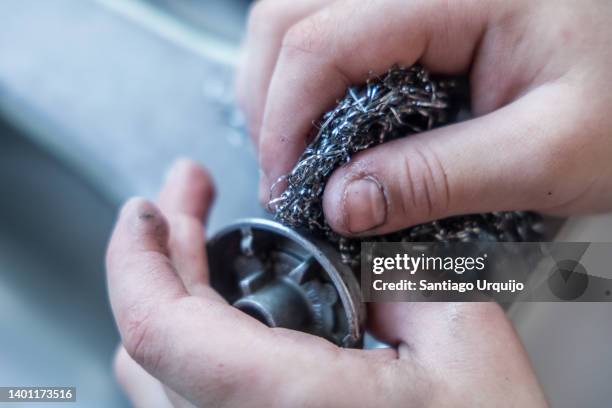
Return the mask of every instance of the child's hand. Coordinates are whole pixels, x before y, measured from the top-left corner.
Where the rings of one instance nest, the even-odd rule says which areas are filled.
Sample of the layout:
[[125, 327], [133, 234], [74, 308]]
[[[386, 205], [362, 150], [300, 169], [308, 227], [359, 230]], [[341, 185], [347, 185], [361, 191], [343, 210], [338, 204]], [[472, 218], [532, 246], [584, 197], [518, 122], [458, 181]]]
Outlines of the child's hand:
[[364, 83], [369, 71], [380, 74], [394, 64], [409, 65], [419, 61], [433, 72], [449, 74], [470, 73], [474, 119], [375, 147], [354, 157], [350, 164], [333, 173], [324, 194], [324, 209], [329, 224], [342, 234], [379, 234], [454, 214], [527, 209], [562, 215], [612, 209], [612, 4], [608, 1], [573, 1], [382, 0], [374, 1], [352, 0], [274, 0], [257, 2], [250, 16], [245, 58], [237, 84], [239, 98], [247, 114], [251, 134], [258, 145], [262, 170], [261, 193], [266, 198], [272, 182], [292, 168], [305, 145], [305, 139], [313, 123], [343, 95], [348, 84]]

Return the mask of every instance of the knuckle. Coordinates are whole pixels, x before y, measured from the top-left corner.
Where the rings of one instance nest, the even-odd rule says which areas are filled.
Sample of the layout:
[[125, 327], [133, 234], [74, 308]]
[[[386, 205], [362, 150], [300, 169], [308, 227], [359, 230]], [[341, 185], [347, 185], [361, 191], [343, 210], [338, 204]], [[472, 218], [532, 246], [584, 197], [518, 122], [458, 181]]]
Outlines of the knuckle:
[[242, 393], [250, 391], [246, 389], [249, 384], [256, 380], [255, 378], [245, 379], [240, 372], [235, 372], [228, 369], [221, 363], [209, 367], [204, 375], [204, 380], [202, 384], [205, 393], [212, 399], [218, 401], [223, 406], [232, 406], [231, 400], [240, 400]]
[[[199, 350], [205, 358], [207, 363], [205, 367], [201, 372], [200, 383], [203, 394], [207, 395], [208, 400], [216, 402], [212, 406], [235, 406], [235, 401], [242, 400], [247, 395], [260, 394], [261, 390], [255, 388], [264, 376], [259, 366], [251, 364], [242, 359], [236, 360], [230, 352], [220, 349], [214, 341], [199, 343]], [[167, 313], [172, 316], [195, 316], [200, 314], [203, 307], [209, 310], [213, 308], [224, 308], [224, 305], [211, 304], [198, 297], [185, 297], [174, 302], [171, 309]], [[214, 338], [212, 332], [208, 338]]]
[[546, 135], [546, 143], [537, 142], [533, 154], [536, 159], [531, 166], [532, 176], [536, 181], [535, 185], [556, 185], [563, 175], [579, 173], [584, 167], [581, 163], [584, 159], [583, 152], [589, 151], [592, 140], [588, 137], [582, 137], [586, 133], [590, 133], [590, 123], [579, 115], [564, 114], [555, 120], [550, 119], [542, 124], [535, 125], [534, 134]]
[[[583, 206], [590, 207], [591, 193], [596, 189], [598, 179], [601, 174], [592, 171], [593, 167], [599, 170], [606, 168], [612, 150], [606, 148], [608, 135], [603, 133], [598, 123], [581, 112], [571, 112], [559, 115], [557, 120], [550, 119], [539, 130], [540, 134], [545, 136], [546, 143], [542, 143], [543, 139], [538, 142], [534, 150], [535, 159], [530, 166], [530, 176], [533, 181], [530, 186], [530, 191], [535, 198], [547, 193], [546, 199], [538, 201], [537, 205], [539, 210], [554, 214], [568, 214]], [[584, 166], [585, 160], [588, 160], [589, 166]]]
[[211, 200], [215, 193], [215, 188], [210, 173], [196, 162], [190, 159], [182, 159], [182, 163], [185, 167], [184, 174], [184, 180], [192, 189], [194, 196], [198, 197], [202, 197], [206, 200]]
[[281, 27], [282, 27], [286, 12], [284, 7], [274, 0], [260, 0], [253, 4], [249, 12], [247, 23], [247, 31], [251, 34], [266, 33], [270, 32], [271, 33], [275, 32]]
[[294, 57], [306, 54], [323, 55], [325, 48], [325, 37], [321, 25], [316, 18], [311, 17], [301, 21], [289, 28], [283, 39], [281, 48], [284, 55], [290, 57]]
[[[157, 317], [152, 312], [142, 317], [140, 312], [136, 311], [130, 312], [128, 311], [126, 327], [123, 338], [123, 344], [128, 354], [133, 360], [146, 369], [153, 372], [159, 367], [161, 358], [159, 332], [156, 321]], [[134, 318], [130, 319], [133, 315], [137, 315]]]
[[448, 211], [451, 205], [450, 198], [450, 190], [446, 172], [436, 153], [431, 148], [424, 144], [415, 145], [412, 149], [412, 153], [403, 157], [403, 181], [399, 187], [400, 202], [403, 214], [412, 218], [417, 217], [421, 220], [431, 219]]

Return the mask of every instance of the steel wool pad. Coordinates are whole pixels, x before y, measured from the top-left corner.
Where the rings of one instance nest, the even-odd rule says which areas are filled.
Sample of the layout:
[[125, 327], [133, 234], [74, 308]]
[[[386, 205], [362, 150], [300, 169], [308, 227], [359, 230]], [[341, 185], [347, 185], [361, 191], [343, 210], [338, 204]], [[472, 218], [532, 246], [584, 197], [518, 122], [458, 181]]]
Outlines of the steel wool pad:
[[[290, 173], [275, 183], [286, 182], [286, 188], [279, 196], [270, 200], [268, 206], [277, 221], [294, 228], [305, 228], [316, 234], [321, 234], [338, 247], [344, 262], [355, 268], [359, 265], [360, 240], [340, 236], [331, 230], [324, 217], [322, 206], [322, 197], [326, 183], [334, 170], [350, 161], [354, 154], [382, 143], [447, 124], [457, 120], [458, 113], [468, 100], [465, 83], [456, 78], [436, 78], [420, 65], [409, 67], [394, 67], [380, 77], [372, 76], [364, 85], [351, 87], [334, 108], [322, 117], [314, 138]], [[536, 241], [541, 239], [542, 229], [541, 216], [531, 212], [498, 212], [457, 216], [415, 226], [395, 233], [374, 237], [367, 237], [367, 241], [401, 241], [422, 242], [445, 241]]]

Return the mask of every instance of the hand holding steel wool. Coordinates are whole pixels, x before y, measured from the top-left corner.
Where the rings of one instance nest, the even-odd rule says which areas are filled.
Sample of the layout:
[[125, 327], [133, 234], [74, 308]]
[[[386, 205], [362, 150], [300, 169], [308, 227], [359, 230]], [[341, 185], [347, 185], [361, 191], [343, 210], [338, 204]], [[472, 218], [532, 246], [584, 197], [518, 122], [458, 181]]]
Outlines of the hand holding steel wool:
[[[270, 200], [268, 206], [277, 220], [292, 227], [308, 229], [317, 233], [322, 233], [337, 246], [345, 262], [355, 268], [359, 266], [359, 239], [350, 239], [333, 232], [324, 218], [322, 198], [326, 183], [334, 170], [350, 161], [352, 156], [359, 152], [388, 141], [429, 130], [453, 121], [467, 97], [459, 79], [442, 79], [430, 78], [430, 74], [419, 65], [408, 68], [394, 67], [379, 78], [370, 78], [364, 86], [349, 88], [345, 97], [339, 101], [336, 107], [323, 116], [314, 139], [299, 159], [297, 164], [289, 174], [280, 178], [270, 189], [270, 196], [275, 191], [275, 184], [286, 182], [286, 188], [279, 196]], [[366, 240], [423, 242], [434, 241], [533, 241], [540, 239], [541, 225], [537, 214], [522, 212], [501, 212], [489, 214], [458, 216], [379, 236], [367, 236]]]
[[[345, 94], [347, 87], [384, 75], [392, 65], [408, 67], [418, 62], [432, 73], [469, 76], [473, 119], [391, 141], [353, 155], [350, 162], [334, 171], [325, 187], [322, 201], [325, 218], [331, 229], [343, 235], [379, 235], [455, 215], [524, 210], [559, 216], [612, 209], [612, 145], [609, 141], [611, 94], [601, 91], [610, 81], [608, 53], [610, 6], [590, 1], [578, 9], [573, 1], [536, 2], [473, 1], [441, 2], [380, 0], [368, 2], [312, 0], [290, 7], [287, 2], [265, 1], [256, 3], [249, 23], [245, 58], [239, 69], [238, 95], [248, 120], [250, 132], [258, 149], [262, 173], [260, 193], [263, 201], [268, 202], [270, 188], [280, 176], [290, 173], [304, 150], [312, 125]], [[276, 185], [273, 198], [282, 193], [282, 185]]]

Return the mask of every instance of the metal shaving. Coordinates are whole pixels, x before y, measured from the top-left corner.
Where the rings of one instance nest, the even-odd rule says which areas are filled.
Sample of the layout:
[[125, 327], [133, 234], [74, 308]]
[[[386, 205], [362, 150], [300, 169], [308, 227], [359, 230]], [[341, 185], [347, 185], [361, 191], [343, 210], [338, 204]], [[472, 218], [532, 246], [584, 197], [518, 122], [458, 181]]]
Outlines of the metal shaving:
[[[364, 85], [350, 88], [334, 109], [324, 114], [314, 139], [304, 152], [291, 172], [279, 181], [286, 181], [287, 187], [278, 198], [272, 199], [268, 205], [277, 221], [295, 228], [305, 228], [317, 234], [323, 234], [338, 247], [344, 261], [354, 267], [359, 265], [360, 240], [342, 237], [332, 231], [325, 220], [322, 208], [322, 198], [326, 182], [336, 168], [348, 162], [355, 153], [384, 142], [434, 128], [456, 120], [457, 113], [466, 99], [466, 93], [459, 80], [433, 77], [420, 65], [409, 67], [394, 67], [381, 77], [372, 77]], [[391, 234], [363, 239], [369, 241], [405, 241], [418, 242], [451, 241], [533, 241], [541, 239], [541, 224], [539, 215], [527, 212], [499, 212], [497, 213], [468, 215], [448, 218], [416, 226]]]

